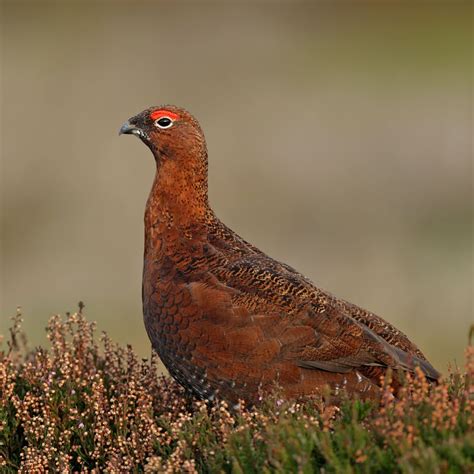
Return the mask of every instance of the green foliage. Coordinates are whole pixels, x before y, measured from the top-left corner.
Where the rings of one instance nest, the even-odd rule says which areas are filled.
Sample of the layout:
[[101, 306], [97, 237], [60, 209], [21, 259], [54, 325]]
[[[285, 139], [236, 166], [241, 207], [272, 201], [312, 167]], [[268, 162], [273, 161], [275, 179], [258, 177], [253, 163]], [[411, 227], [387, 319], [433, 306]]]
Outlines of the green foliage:
[[139, 361], [130, 347], [117, 347], [104, 334], [99, 343], [95, 338], [94, 325], [86, 321], [81, 310], [63, 320], [57, 316], [52, 317], [47, 328], [50, 348], [29, 351], [20, 329], [20, 315], [16, 316], [7, 346], [0, 354], [0, 464], [2, 472], [92, 472], [195, 472], [264, 473], [268, 472], [327, 473], [470, 473], [474, 471], [474, 384], [474, 350], [468, 346], [466, 373], [456, 372], [433, 388], [420, 373], [407, 376], [405, 386], [395, 400], [387, 383], [379, 403], [344, 399], [336, 406], [324, 397], [290, 402], [280, 398], [277, 393], [255, 408], [229, 407], [223, 402], [210, 405], [189, 398], [178, 385], [168, 378], [159, 376], [156, 357]]

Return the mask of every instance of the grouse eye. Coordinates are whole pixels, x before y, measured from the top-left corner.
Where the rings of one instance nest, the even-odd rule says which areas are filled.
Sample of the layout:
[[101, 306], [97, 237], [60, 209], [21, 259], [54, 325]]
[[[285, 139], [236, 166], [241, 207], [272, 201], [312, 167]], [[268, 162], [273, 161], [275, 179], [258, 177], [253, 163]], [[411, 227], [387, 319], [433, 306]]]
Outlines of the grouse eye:
[[162, 129], [166, 129], [171, 127], [173, 125], [173, 121], [168, 117], [161, 117], [155, 121], [155, 125], [160, 128]]

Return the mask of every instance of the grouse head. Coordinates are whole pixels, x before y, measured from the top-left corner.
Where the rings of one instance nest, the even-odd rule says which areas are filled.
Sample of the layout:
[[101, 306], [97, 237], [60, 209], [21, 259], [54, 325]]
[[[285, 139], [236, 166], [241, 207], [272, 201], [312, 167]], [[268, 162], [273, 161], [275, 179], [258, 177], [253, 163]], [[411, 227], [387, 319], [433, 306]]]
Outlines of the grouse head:
[[205, 139], [201, 128], [197, 120], [188, 112], [182, 108], [170, 105], [149, 108], [129, 119], [120, 129], [119, 134], [133, 134], [140, 138], [152, 151], [157, 161], [168, 159], [175, 160], [192, 156], [201, 156], [206, 153]]

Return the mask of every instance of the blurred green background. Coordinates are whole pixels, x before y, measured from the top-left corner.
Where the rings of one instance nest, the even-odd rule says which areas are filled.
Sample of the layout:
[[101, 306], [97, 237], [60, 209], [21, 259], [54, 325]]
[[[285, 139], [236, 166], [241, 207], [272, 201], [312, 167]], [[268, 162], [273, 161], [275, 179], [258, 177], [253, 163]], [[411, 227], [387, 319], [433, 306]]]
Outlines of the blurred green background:
[[151, 352], [141, 317], [141, 281], [144, 207], [155, 169], [150, 152], [137, 140], [117, 136], [119, 127], [126, 119], [152, 104], [171, 103], [187, 107], [200, 121], [207, 136], [210, 160], [210, 199], [215, 210], [225, 223], [269, 254], [296, 267], [323, 288], [382, 315], [408, 334], [442, 371], [453, 359], [462, 364], [469, 325], [473, 321], [472, 174], [472, 2], [316, 2], [210, 3], [188, 2], [44, 2], [2, 1], [1, 24], [2, 35], [1, 330], [4, 334], [17, 305], [21, 305], [32, 344], [44, 343], [43, 329], [50, 314], [76, 310], [79, 299], [86, 303], [86, 315], [119, 342], [132, 344], [141, 356]]

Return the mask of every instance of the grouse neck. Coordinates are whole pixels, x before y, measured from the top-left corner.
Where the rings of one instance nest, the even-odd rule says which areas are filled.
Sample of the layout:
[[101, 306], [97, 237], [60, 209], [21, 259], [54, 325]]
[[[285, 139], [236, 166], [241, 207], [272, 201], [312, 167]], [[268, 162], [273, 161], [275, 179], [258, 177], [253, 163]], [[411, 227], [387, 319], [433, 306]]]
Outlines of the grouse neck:
[[157, 168], [151, 191], [147, 202], [145, 214], [145, 231], [153, 228], [160, 229], [174, 229], [185, 232], [205, 224], [209, 209], [207, 191], [207, 162], [206, 157], [193, 164], [191, 160], [184, 164], [182, 160], [166, 159], [157, 163]]

